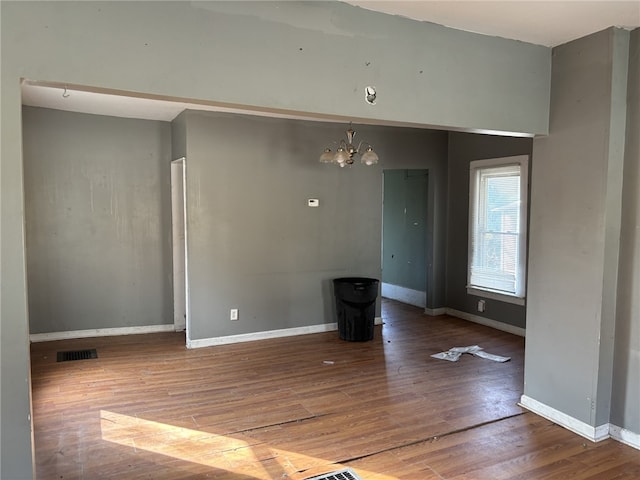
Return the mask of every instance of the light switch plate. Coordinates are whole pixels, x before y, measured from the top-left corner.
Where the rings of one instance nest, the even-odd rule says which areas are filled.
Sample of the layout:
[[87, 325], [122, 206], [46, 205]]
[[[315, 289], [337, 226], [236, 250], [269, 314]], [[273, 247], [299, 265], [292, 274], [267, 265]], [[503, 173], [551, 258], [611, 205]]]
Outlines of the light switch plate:
[[309, 199], [307, 200], [309, 208], [310, 207], [318, 207], [319, 205], [319, 199]]

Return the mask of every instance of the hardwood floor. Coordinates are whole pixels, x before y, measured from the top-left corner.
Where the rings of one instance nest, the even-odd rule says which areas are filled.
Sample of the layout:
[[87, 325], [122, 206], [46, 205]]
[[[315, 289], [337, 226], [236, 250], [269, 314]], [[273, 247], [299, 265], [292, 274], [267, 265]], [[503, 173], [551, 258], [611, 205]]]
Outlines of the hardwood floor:
[[[448, 316], [428, 317], [419, 309], [384, 299], [383, 310], [384, 325], [376, 328], [374, 341], [361, 343], [341, 342], [335, 332], [187, 350], [183, 334], [172, 333], [60, 341], [32, 344], [32, 379], [37, 479], [290, 479], [297, 480], [350, 465], [364, 479], [456, 480], [471, 479], [640, 479], [640, 452], [609, 439], [596, 445], [517, 406], [522, 391], [524, 339]], [[433, 359], [429, 355], [457, 346], [479, 344], [487, 351], [512, 358], [511, 362], [499, 363], [465, 355], [456, 363]], [[56, 363], [56, 352], [96, 347], [98, 359]]]

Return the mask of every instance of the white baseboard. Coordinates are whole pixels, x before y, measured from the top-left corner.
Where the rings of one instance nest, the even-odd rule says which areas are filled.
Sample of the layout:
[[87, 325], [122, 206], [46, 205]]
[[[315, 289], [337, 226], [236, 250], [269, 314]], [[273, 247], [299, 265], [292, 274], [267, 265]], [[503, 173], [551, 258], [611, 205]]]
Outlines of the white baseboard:
[[446, 314], [453, 316], [476, 323], [480, 324], [513, 334], [524, 337], [526, 332], [525, 328], [518, 327], [501, 322], [465, 312], [460, 311], [446, 307]]
[[203, 339], [187, 340], [187, 348], [198, 348], [221, 345], [237, 343], [292, 336], [324, 332], [337, 330], [337, 323], [324, 324], [309, 326], [274, 330], [233, 335], [207, 338]]
[[[187, 340], [187, 348], [201, 348], [205, 347], [229, 344], [246, 342], [292, 336], [334, 331], [338, 329], [337, 323], [323, 324], [308, 326], [249, 333], [201, 339]], [[380, 325], [384, 323], [382, 317], [375, 317], [374, 321], [374, 325]]]
[[422, 291], [419, 291], [403, 287], [387, 283], [382, 283], [381, 292], [382, 297], [388, 298], [412, 305], [424, 308], [426, 307], [426, 292]]
[[531, 398], [523, 394], [519, 405], [534, 413], [543, 417], [593, 442], [598, 442], [609, 438], [610, 425], [606, 424], [594, 427], [585, 423], [549, 406]]
[[158, 333], [163, 332], [171, 332], [175, 331], [174, 324], [165, 324], [161, 325], [142, 326], [130, 327], [121, 327], [96, 329], [80, 330], [57, 332], [30, 334], [30, 341], [34, 343], [39, 342], [84, 338], [110, 336], [116, 336], [138, 334]]
[[447, 313], [447, 308], [443, 307], [439, 307], [441, 308], [429, 309], [431, 308], [426, 308], [424, 309], [424, 313], [431, 316], [436, 316], [443, 315]]
[[640, 434], [622, 428], [614, 425], [610, 425], [609, 432], [612, 438], [636, 449], [640, 450]]

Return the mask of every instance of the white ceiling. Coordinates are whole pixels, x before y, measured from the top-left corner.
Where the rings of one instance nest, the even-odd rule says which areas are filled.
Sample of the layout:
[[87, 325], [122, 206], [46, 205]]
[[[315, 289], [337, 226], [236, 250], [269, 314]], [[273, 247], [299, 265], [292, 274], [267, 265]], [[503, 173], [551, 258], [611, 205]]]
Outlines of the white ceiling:
[[[457, 0], [431, 1], [426, 0], [400, 1], [355, 0], [347, 3], [372, 10], [440, 24], [458, 29], [507, 38], [548, 46], [554, 46], [614, 26], [632, 28], [640, 26], [640, 0], [630, 1], [588, 1], [583, 0], [563, 1], [530, 1], [508, 0], [496, 1], [474, 0], [461, 1]], [[301, 117], [290, 112], [248, 111], [237, 106], [193, 103], [168, 99], [153, 99], [94, 89], [76, 88], [25, 81], [23, 85], [23, 104], [70, 111], [134, 118], [170, 121], [182, 111], [187, 108], [284, 117], [289, 118], [318, 119], [318, 117]]]
[[562, 1], [542, 0], [532, 1], [510, 0], [491, 1], [479, 0], [442, 0], [438, 1], [424, 0], [403, 1], [353, 0], [347, 3], [383, 13], [398, 15], [418, 20], [431, 22], [462, 30], [523, 41], [550, 47], [556, 46], [612, 26], [631, 28], [640, 26], [640, 0], [626, 1], [610, 1], [576, 0]]
[[284, 111], [280, 112], [273, 110], [248, 110], [244, 107], [207, 102], [187, 101], [163, 98], [142, 96], [131, 93], [95, 88], [87, 88], [79, 86], [69, 86], [48, 82], [36, 82], [25, 80], [22, 84], [22, 105], [41, 107], [76, 112], [121, 117], [165, 121], [171, 121], [180, 113], [186, 109], [226, 112], [231, 113], [246, 113], [271, 117], [319, 120], [319, 117], [298, 115]]

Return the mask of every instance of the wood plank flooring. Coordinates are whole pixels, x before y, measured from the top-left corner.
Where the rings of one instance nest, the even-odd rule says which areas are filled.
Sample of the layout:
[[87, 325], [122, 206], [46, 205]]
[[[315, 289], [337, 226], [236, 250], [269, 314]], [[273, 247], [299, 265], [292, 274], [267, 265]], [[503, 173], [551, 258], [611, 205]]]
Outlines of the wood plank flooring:
[[[524, 339], [448, 316], [428, 317], [420, 309], [383, 299], [383, 326], [378, 326], [372, 342], [356, 343], [340, 341], [336, 332], [187, 350], [183, 334], [172, 333], [46, 342], [32, 344], [32, 374], [36, 471], [38, 479], [301, 479], [345, 466], [353, 467], [363, 479], [453, 480], [562, 479], [640, 479], [640, 451], [610, 440], [594, 444], [517, 406], [523, 386]], [[509, 363], [498, 363], [465, 354], [457, 364], [429, 357], [454, 346], [479, 345], [489, 352], [513, 358]], [[97, 347], [98, 359], [56, 363], [56, 352]]]

